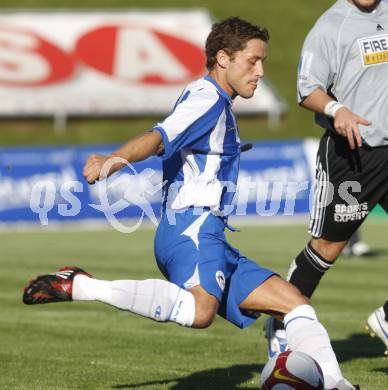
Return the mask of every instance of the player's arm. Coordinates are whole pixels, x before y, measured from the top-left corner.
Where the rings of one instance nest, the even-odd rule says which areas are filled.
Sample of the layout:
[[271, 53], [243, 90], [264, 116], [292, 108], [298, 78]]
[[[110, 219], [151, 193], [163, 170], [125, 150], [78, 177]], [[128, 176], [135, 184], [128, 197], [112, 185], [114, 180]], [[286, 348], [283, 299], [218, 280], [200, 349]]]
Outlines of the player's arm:
[[[125, 162], [135, 162], [144, 160], [152, 155], [163, 153], [164, 147], [161, 134], [157, 131], [151, 131], [138, 135], [129, 141], [120, 148], [108, 156], [94, 154], [89, 157], [84, 165], [83, 174], [86, 180], [91, 184], [100, 179], [109, 176], [120, 169], [125, 166]], [[109, 168], [106, 172], [102, 172], [105, 163], [110, 159], [116, 157], [118, 157], [120, 161], [109, 164]]]
[[370, 122], [352, 112], [346, 107], [338, 102], [335, 101], [322, 90], [318, 88], [301, 101], [301, 105], [306, 108], [317, 113], [324, 114], [334, 119], [334, 127], [337, 133], [347, 138], [350, 148], [354, 149], [362, 146], [362, 140], [359, 129], [360, 124], [368, 126]]

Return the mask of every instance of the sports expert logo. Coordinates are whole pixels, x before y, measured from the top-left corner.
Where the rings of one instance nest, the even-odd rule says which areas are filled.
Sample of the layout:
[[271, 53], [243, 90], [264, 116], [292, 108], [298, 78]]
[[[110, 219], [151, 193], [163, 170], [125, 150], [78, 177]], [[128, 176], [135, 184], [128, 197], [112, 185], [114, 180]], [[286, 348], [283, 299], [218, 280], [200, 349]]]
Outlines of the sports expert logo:
[[360, 221], [366, 218], [369, 213], [369, 207], [367, 201], [362, 203], [358, 203], [353, 205], [339, 204], [335, 204], [335, 208], [334, 219], [335, 222], [339, 222], [346, 223], [352, 221]]

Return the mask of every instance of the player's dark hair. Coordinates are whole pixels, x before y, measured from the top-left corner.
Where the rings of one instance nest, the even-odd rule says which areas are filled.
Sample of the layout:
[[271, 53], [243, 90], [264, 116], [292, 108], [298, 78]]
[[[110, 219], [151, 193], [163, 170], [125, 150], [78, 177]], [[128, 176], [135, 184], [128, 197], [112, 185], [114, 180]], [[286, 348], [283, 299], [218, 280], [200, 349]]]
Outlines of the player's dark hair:
[[207, 59], [206, 64], [208, 71], [212, 69], [216, 63], [216, 55], [219, 50], [224, 50], [232, 59], [234, 53], [244, 49], [248, 41], [255, 38], [259, 39], [265, 42], [269, 42], [269, 34], [267, 29], [263, 27], [254, 25], [237, 17], [231, 17], [214, 24], [213, 24], [212, 29], [206, 40], [205, 50]]

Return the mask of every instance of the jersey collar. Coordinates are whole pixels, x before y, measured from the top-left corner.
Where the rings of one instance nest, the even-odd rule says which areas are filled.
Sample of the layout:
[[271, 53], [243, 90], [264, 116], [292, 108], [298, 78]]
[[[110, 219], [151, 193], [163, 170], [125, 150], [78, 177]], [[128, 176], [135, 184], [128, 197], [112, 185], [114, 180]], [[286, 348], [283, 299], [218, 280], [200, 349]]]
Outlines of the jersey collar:
[[226, 99], [227, 99], [230, 104], [232, 104], [232, 99], [225, 91], [210, 75], [207, 75], [203, 78], [206, 80], [212, 83], [216, 88], [219, 93]]

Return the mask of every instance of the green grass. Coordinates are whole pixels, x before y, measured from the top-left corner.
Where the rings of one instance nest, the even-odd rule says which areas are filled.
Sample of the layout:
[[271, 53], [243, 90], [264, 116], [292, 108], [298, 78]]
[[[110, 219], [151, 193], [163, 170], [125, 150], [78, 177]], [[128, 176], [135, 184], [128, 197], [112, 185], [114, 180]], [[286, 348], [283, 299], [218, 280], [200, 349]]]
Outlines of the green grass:
[[[0, 257], [0, 389], [128, 389], [217, 390], [258, 389], [258, 374], [266, 361], [266, 344], [261, 330], [263, 319], [243, 332], [219, 318], [208, 330], [195, 330], [182, 328], [172, 324], [158, 324], [99, 303], [68, 303], [25, 307], [21, 302], [22, 289], [28, 279], [42, 273], [50, 272], [63, 265], [80, 265], [99, 278], [110, 279], [160, 277], [152, 253], [152, 232], [146, 230], [127, 235], [111, 231], [88, 232], [63, 230], [46, 232], [0, 233], [1, 248]], [[362, 330], [367, 315], [386, 299], [386, 262], [387, 248], [385, 238], [388, 227], [386, 223], [370, 224], [363, 230], [363, 238], [380, 253], [377, 257], [365, 260], [342, 258], [331, 272], [324, 279], [314, 299], [319, 316], [331, 335], [335, 349], [345, 375], [361, 385], [363, 390], [380, 390], [388, 388], [387, 365], [383, 358], [383, 345], [377, 340], [369, 338]], [[243, 253], [284, 274], [290, 261], [304, 245], [307, 238], [304, 226], [270, 226], [266, 227], [244, 227], [242, 233], [230, 234], [230, 242], [241, 249]]]
[[[270, 128], [265, 120], [257, 118], [240, 118], [239, 123], [243, 140], [260, 138], [273, 139], [300, 138], [308, 136], [319, 136], [323, 131], [314, 125], [312, 113], [298, 107], [296, 101], [296, 69], [303, 41], [308, 31], [323, 11], [333, 4], [333, 0], [283, 0], [269, 1], [245, 0], [239, 1], [199, 0], [122, 0], [70, 0], [58, 2], [57, 0], [21, 0], [17, 3], [19, 8], [87, 9], [94, 8], [119, 9], [135, 7], [149, 9], [202, 7], [208, 9], [216, 20], [230, 16], [238, 15], [251, 21], [265, 26], [270, 30], [271, 38], [265, 72], [272, 84], [289, 105], [289, 111], [278, 127]], [[71, 120], [65, 134], [58, 134], [53, 131], [53, 125], [51, 120], [29, 121], [0, 121], [0, 145], [89, 143], [122, 142], [134, 134], [149, 128], [160, 118], [146, 118], [141, 120], [135, 119]], [[15, 0], [1, 0], [0, 11], [15, 7]]]

